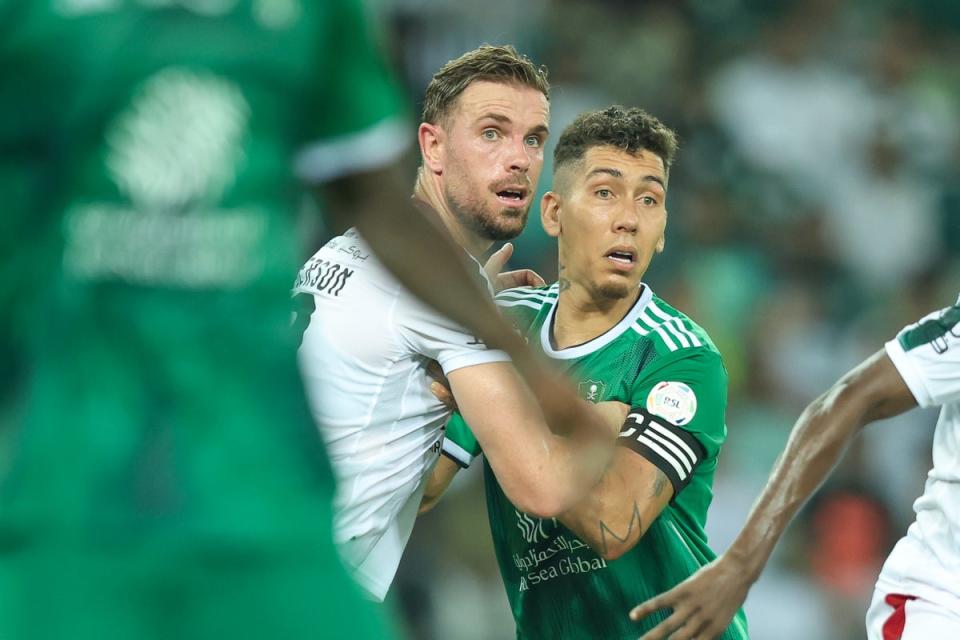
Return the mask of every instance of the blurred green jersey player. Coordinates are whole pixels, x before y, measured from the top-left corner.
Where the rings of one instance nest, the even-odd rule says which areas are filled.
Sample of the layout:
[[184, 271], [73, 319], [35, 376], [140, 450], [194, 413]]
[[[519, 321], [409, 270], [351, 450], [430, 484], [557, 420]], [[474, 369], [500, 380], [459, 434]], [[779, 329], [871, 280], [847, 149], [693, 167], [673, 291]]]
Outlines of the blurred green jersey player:
[[359, 599], [336, 558], [330, 539], [332, 477], [303, 399], [291, 337], [288, 286], [299, 264], [294, 221], [301, 195], [293, 173], [314, 184], [393, 164], [408, 144], [399, 96], [385, 71], [360, 3], [352, 0], [175, 2], [0, 1], [0, 185], [12, 207], [4, 212], [4, 241], [17, 255], [0, 270], [3, 296], [30, 289], [31, 325], [11, 338], [13, 322], [4, 310], [4, 339], [22, 355], [27, 374], [0, 498], [0, 637], [7, 639], [291, 638], [390, 637], [381, 614]]

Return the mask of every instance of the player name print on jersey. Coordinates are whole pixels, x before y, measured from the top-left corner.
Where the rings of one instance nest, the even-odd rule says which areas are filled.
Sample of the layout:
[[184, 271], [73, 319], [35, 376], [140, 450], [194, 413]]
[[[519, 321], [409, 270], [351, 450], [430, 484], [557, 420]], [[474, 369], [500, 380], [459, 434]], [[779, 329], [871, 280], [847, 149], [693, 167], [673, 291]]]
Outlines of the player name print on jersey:
[[128, 106], [114, 120], [105, 133], [103, 170], [122, 198], [118, 201], [105, 194], [97, 201], [75, 201], [65, 218], [65, 266], [72, 275], [85, 280], [118, 279], [140, 284], [188, 287], [239, 287], [259, 275], [263, 265], [258, 250], [265, 232], [265, 214], [255, 209], [223, 209], [218, 205], [246, 160], [242, 145], [247, 134], [250, 109], [241, 91], [230, 81], [212, 73], [168, 66], [144, 81]]
[[318, 258], [314, 256], [301, 269], [294, 284], [294, 291], [301, 293], [310, 293], [328, 296], [340, 296], [350, 277], [354, 275], [355, 271], [335, 262]]

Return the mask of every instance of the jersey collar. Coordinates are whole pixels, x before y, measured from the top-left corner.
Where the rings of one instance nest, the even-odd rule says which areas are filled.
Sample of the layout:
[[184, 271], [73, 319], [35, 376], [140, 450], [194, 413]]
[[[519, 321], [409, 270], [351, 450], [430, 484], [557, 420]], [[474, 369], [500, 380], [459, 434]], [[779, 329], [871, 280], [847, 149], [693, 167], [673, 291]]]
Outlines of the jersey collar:
[[596, 351], [606, 346], [628, 330], [637, 320], [653, 297], [653, 293], [649, 286], [641, 283], [642, 290], [638, 299], [630, 310], [619, 322], [604, 333], [589, 341], [578, 345], [558, 350], [553, 347], [550, 334], [559, 300], [550, 307], [547, 317], [541, 327], [540, 334], [541, 349], [549, 357], [555, 359], [571, 359], [583, 357]]

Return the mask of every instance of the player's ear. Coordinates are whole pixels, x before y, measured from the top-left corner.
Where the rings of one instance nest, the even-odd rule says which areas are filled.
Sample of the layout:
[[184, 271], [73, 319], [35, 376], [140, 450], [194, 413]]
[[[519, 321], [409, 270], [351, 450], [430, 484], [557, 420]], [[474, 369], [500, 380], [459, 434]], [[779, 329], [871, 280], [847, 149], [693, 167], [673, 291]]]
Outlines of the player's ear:
[[546, 234], [552, 237], [558, 237], [561, 230], [561, 226], [559, 218], [561, 202], [561, 197], [555, 192], [549, 191], [542, 196], [541, 205], [541, 222]]
[[424, 167], [436, 174], [442, 173], [443, 163], [443, 152], [446, 136], [445, 132], [441, 126], [425, 122], [422, 122], [418, 129], [418, 139]]

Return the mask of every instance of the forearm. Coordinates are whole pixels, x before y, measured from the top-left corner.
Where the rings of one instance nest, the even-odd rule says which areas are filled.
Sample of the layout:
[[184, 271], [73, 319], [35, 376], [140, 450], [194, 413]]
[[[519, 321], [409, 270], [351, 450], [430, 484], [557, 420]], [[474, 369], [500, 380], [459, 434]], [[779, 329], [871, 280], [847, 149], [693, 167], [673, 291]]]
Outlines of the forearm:
[[777, 462], [766, 487], [753, 508], [747, 523], [728, 553], [740, 561], [755, 579], [760, 573], [785, 529], [801, 507], [828, 476], [857, 432], [871, 421], [897, 415], [916, 404], [887, 356], [881, 351], [848, 374], [807, 407], [793, 428], [786, 447]]
[[746, 524], [727, 553], [738, 561], [754, 580], [758, 577], [788, 525], [802, 506], [823, 482], [835, 466], [849, 442], [864, 423], [862, 410], [836, 407], [841, 390], [834, 388], [824, 394], [807, 407], [792, 431], [785, 449], [776, 462], [769, 482], [754, 506]]
[[425, 513], [433, 508], [439, 501], [442, 496], [446, 491], [459, 469], [458, 465], [442, 454], [426, 483], [420, 506], [418, 510], [418, 515]]
[[595, 430], [596, 436], [560, 436], [549, 432], [545, 423], [515, 424], [510, 440], [503, 446], [485, 447], [486, 456], [508, 497], [523, 511], [541, 517], [555, 517], [579, 503], [590, 489], [600, 481], [610, 462], [614, 446], [614, 437], [604, 434], [604, 425], [587, 427]]
[[638, 457], [636, 453], [624, 448], [618, 448], [613, 461], [601, 480], [592, 488], [587, 497], [559, 516], [559, 520], [602, 557], [609, 560], [616, 559], [636, 545], [672, 497], [672, 488], [665, 474], [647, 461]]
[[[451, 372], [449, 379], [463, 416], [472, 429], [504, 491], [517, 508], [539, 517], [553, 517], [573, 506], [600, 478], [612, 455], [618, 430], [613, 425], [622, 423], [627, 406], [608, 403], [592, 405], [577, 398], [569, 387], [569, 382], [556, 379], [557, 387], [552, 393], [540, 395], [534, 394], [507, 363], [495, 363], [479, 368], [468, 368]], [[568, 435], [558, 435], [552, 431], [559, 426], [567, 430]], [[566, 411], [555, 411], [558, 404], [567, 406]]]
[[[632, 496], [625, 498], [621, 495], [618, 486], [622, 481], [614, 470], [615, 461], [610, 469], [590, 492], [588, 496], [558, 518], [561, 522], [597, 553], [607, 559], [613, 559], [634, 546], [640, 539], [650, 523], [644, 521], [638, 501]], [[626, 450], [617, 454], [635, 455]]]
[[[563, 380], [560, 387], [537, 399], [540, 404], [549, 408], [545, 413], [547, 425], [551, 430], [550, 441], [554, 456], [550, 485], [564, 487], [568, 495], [559, 508], [564, 511], [581, 504], [602, 508], [605, 504], [601, 485], [615, 481], [615, 469], [616, 439], [625, 418], [628, 407], [616, 402], [586, 403], [574, 394], [568, 381]], [[558, 409], [565, 402], [559, 399], [564, 393], [570, 408]]]

